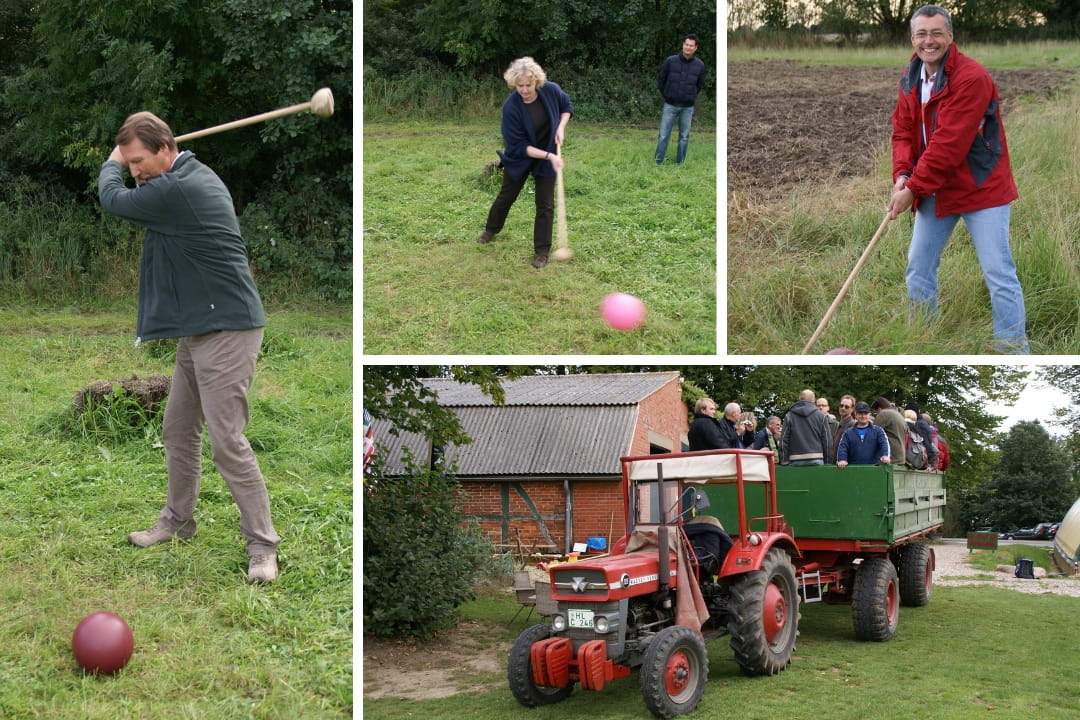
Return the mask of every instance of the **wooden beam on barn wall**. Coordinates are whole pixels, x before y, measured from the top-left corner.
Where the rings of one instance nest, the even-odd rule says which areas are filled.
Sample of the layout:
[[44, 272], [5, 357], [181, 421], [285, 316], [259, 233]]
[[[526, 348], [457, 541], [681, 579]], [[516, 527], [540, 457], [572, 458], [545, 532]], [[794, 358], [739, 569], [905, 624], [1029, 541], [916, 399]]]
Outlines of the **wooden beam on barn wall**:
[[[510, 535], [510, 522], [513, 517], [510, 511], [510, 492], [511, 486], [522, 499], [529, 511], [528, 518], [534, 521], [542, 534], [545, 543], [556, 548], [559, 547], [554, 541], [546, 523], [544, 516], [526, 490], [522, 483], [516, 481], [502, 484], [501, 489], [501, 507], [502, 511], [501, 524], [501, 530], [504, 543], [512, 542]], [[563, 516], [554, 513], [551, 519], [558, 519]]]

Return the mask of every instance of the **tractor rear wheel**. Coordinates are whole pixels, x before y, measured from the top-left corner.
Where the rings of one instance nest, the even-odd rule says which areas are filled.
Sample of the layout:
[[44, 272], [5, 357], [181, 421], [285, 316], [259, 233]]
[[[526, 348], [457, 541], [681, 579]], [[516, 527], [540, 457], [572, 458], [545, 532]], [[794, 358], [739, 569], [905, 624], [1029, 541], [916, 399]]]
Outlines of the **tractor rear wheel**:
[[863, 560], [855, 575], [852, 593], [852, 616], [856, 636], [858, 640], [882, 642], [890, 640], [895, 633], [899, 620], [899, 584], [896, 568], [888, 557], [873, 557]]
[[573, 691], [573, 681], [563, 688], [540, 686], [536, 685], [533, 678], [530, 655], [531, 648], [534, 643], [551, 637], [551, 625], [543, 623], [526, 628], [519, 636], [510, 650], [508, 665], [508, 680], [512, 694], [519, 703], [528, 707], [535, 707], [554, 703], [566, 699]]
[[640, 671], [641, 689], [644, 703], [657, 718], [669, 718], [691, 712], [697, 707], [703, 694], [708, 674], [708, 660], [703, 638], [698, 632], [686, 626], [675, 625], [663, 629], [649, 642]]
[[903, 548], [899, 565], [900, 591], [900, 598], [904, 606], [920, 607], [927, 605], [931, 595], [933, 576], [933, 566], [931, 548], [926, 544], [919, 542], [908, 543]]
[[795, 646], [800, 615], [798, 590], [790, 557], [783, 549], [774, 547], [768, 551], [760, 570], [747, 573], [732, 585], [729, 607], [732, 612], [727, 626], [731, 635], [730, 645], [743, 672], [748, 675], [776, 675], [788, 666]]

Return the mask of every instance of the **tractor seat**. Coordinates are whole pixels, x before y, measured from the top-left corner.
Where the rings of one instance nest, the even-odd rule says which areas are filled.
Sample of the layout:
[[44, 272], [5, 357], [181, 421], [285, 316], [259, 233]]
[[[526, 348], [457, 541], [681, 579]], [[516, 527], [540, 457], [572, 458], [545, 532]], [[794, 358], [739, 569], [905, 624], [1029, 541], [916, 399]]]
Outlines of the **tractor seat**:
[[716, 518], [709, 516], [697, 516], [684, 524], [683, 529], [692, 547], [699, 564], [704, 574], [710, 577], [718, 575], [728, 552], [733, 545], [733, 541]]

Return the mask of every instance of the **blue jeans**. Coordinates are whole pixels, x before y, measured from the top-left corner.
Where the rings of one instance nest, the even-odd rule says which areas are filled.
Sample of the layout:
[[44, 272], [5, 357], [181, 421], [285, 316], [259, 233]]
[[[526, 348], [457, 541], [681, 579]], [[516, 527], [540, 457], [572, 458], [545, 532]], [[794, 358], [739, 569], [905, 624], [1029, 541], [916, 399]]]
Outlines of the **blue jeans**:
[[664, 102], [656, 152], [656, 164], [662, 164], [665, 160], [669, 138], [675, 122], [678, 118], [679, 128], [676, 163], [683, 163], [687, 152], [691, 123], [694, 112], [694, 107], [677, 107]]
[[824, 460], [820, 459], [813, 459], [809, 460], [797, 460], [789, 462], [789, 467], [816, 466], [824, 465]]
[[1024, 299], [1009, 245], [1010, 204], [939, 218], [935, 216], [936, 196], [931, 196], [919, 201], [909, 250], [906, 277], [909, 298], [915, 308], [932, 317], [937, 313], [938, 289], [937, 275], [941, 256], [958, 221], [963, 218], [971, 236], [990, 296], [995, 347], [1000, 351], [1027, 355], [1030, 351], [1026, 330], [1026, 315]]

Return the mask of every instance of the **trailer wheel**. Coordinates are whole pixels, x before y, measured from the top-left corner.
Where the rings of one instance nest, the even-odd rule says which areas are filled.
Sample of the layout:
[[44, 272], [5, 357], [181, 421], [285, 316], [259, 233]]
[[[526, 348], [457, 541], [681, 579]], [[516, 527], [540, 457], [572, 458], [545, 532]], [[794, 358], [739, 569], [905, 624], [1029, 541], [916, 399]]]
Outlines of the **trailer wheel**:
[[928, 604], [932, 590], [933, 574], [933, 566], [931, 549], [926, 543], [908, 543], [903, 549], [899, 565], [900, 591], [900, 599], [904, 606], [921, 607]]
[[767, 554], [760, 570], [747, 573], [732, 586], [728, 627], [731, 637], [730, 645], [743, 672], [748, 675], [774, 675], [782, 671], [790, 662], [798, 632], [799, 612], [799, 599], [794, 571], [789, 555], [781, 548], [771, 548]]
[[686, 626], [675, 625], [663, 629], [649, 642], [640, 671], [641, 692], [645, 704], [656, 717], [667, 718], [691, 712], [697, 707], [703, 694], [708, 674], [708, 660], [703, 638], [698, 632]]
[[527, 707], [535, 707], [554, 703], [566, 699], [573, 691], [573, 681], [563, 688], [540, 686], [536, 685], [533, 680], [530, 656], [530, 649], [535, 642], [546, 639], [552, 635], [550, 624], [542, 623], [527, 628], [519, 635], [510, 652], [508, 664], [508, 678], [510, 689], [515, 699], [521, 704]]
[[886, 557], [872, 557], [864, 560], [855, 575], [852, 594], [852, 614], [856, 637], [860, 640], [881, 642], [890, 640], [895, 633], [899, 620], [899, 585], [897, 571], [892, 562]]

